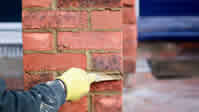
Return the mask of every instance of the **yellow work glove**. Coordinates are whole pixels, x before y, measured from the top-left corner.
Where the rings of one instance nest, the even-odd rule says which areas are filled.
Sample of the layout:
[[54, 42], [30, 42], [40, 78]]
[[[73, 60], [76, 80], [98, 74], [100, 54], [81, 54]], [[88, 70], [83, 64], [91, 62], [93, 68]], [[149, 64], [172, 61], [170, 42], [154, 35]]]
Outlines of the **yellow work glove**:
[[62, 81], [65, 85], [67, 94], [66, 100], [69, 101], [73, 101], [78, 100], [83, 96], [87, 94], [88, 94], [88, 91], [89, 93], [91, 83], [95, 82], [96, 76], [95, 74], [89, 74], [83, 70], [78, 68], [72, 68], [70, 69], [64, 73], [63, 74], [63, 75], [57, 78], [57, 79]]

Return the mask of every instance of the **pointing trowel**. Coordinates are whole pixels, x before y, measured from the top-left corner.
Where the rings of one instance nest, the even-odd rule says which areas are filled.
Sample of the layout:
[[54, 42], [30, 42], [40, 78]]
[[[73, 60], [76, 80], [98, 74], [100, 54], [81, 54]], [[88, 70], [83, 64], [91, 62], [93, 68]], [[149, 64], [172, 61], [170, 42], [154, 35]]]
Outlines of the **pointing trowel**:
[[113, 74], [111, 73], [97, 72], [91, 72], [87, 74], [93, 79], [90, 80], [93, 80], [95, 82], [101, 82], [108, 81], [121, 80], [122, 78], [122, 76]]

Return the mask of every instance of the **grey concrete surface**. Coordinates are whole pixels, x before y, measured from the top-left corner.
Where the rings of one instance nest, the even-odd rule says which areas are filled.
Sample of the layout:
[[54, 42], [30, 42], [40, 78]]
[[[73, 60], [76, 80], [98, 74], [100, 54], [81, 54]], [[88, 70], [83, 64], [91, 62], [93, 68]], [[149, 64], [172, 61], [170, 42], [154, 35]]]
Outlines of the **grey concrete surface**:
[[[137, 63], [136, 67], [137, 72], [133, 74], [124, 74], [127, 75], [127, 80], [126, 78], [125, 83], [123, 91], [123, 112], [198, 112], [199, 108], [199, 86], [198, 88], [199, 82], [199, 78], [197, 77], [182, 78], [168, 79], [157, 79], [154, 74], [153, 76], [152, 74], [150, 66], [147, 64], [146, 59], [138, 57], [137, 59]], [[192, 73], [189, 74], [193, 75]]]
[[22, 57], [10, 58], [1, 58], [0, 56], [0, 76], [3, 77], [23, 77], [23, 59]]
[[0, 78], [2, 78], [6, 80], [7, 86], [10, 89], [23, 89], [24, 85], [22, 84], [24, 84], [23, 75], [24, 74], [23, 71], [23, 61], [22, 57], [8, 58], [4, 58], [6, 57], [2, 58], [1, 56], [0, 61]]
[[155, 79], [151, 74], [151, 78], [147, 78], [144, 76], [150, 73], [143, 73], [138, 75], [140, 75], [141, 76], [135, 78], [136, 82], [136, 86], [132, 88], [126, 89], [124, 89], [123, 98], [124, 107], [123, 105], [124, 112], [198, 112], [199, 108], [198, 103], [199, 105], [199, 89], [198, 87], [199, 81], [198, 77], [197, 79], [175, 80], [159, 80]]
[[24, 74], [23, 69], [23, 57], [22, 38], [22, 25], [23, 24], [15, 22], [17, 23], [12, 22], [8, 23], [0, 23], [0, 78], [2, 78], [6, 81], [8, 88], [13, 89], [23, 89], [24, 86], [23, 85], [24, 82], [23, 77]]

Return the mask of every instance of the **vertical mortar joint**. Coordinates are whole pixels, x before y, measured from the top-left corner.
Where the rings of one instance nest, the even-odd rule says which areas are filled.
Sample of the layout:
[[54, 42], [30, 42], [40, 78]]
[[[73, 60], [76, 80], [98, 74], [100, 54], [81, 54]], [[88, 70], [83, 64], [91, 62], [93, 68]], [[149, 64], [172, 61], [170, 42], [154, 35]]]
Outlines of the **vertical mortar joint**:
[[55, 50], [55, 53], [58, 53], [59, 51], [57, 43], [58, 43], [57, 40], [57, 30], [52, 30], [53, 36], [54, 37], [53, 46]]
[[89, 72], [92, 68], [92, 59], [91, 52], [90, 51], [86, 51], [86, 56], [87, 66], [86, 68]]
[[57, 0], [53, 0], [52, 4], [51, 8], [52, 6], [52, 10], [56, 10], [57, 8]]

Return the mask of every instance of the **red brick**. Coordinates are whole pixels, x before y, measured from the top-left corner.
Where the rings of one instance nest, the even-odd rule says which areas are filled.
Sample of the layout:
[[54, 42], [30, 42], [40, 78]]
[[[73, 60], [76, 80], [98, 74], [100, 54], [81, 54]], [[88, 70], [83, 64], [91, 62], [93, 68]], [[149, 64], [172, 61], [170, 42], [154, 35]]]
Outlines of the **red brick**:
[[135, 0], [123, 0], [122, 3], [123, 1], [123, 5], [130, 6], [136, 5], [135, 4]]
[[93, 11], [91, 14], [91, 20], [92, 28], [95, 29], [120, 29], [122, 24], [122, 16], [121, 11]]
[[24, 67], [25, 71], [34, 71], [57, 70], [65, 70], [72, 67], [76, 67], [85, 69], [86, 67], [86, 56], [82, 54], [27, 54], [25, 55], [24, 56]]
[[137, 29], [136, 25], [130, 25], [132, 24], [126, 25], [128, 24], [124, 25], [123, 26], [123, 55], [125, 56], [129, 56], [136, 57], [137, 40]]
[[136, 69], [136, 57], [131, 56], [127, 57], [129, 56], [124, 56], [123, 67], [124, 73], [135, 73]]
[[84, 11], [80, 12], [73, 12], [59, 11], [56, 16], [57, 16], [56, 20], [57, 26], [55, 27], [62, 28], [87, 28], [88, 26], [88, 13]]
[[88, 112], [88, 101], [87, 97], [85, 97], [81, 98], [79, 101], [71, 102], [67, 102], [63, 105], [62, 106], [59, 111], [60, 112]]
[[53, 35], [50, 33], [23, 33], [23, 46], [24, 50], [32, 50], [39, 51], [52, 50], [53, 48]]
[[51, 7], [52, 1], [54, 0], [24, 0], [22, 1], [23, 3], [22, 2], [23, 8], [28, 8], [37, 7], [46, 8]]
[[87, 12], [76, 12], [58, 11], [35, 11], [31, 12], [27, 11], [23, 11], [23, 28], [36, 28], [34, 29], [43, 28], [87, 28], [88, 24], [88, 16]]
[[120, 95], [106, 96], [100, 95], [96, 95], [96, 97], [95, 95], [93, 99], [94, 105], [94, 112], [122, 112], [122, 96]]
[[112, 8], [121, 7], [122, 3], [120, 2], [123, 0], [71, 0], [73, 1], [69, 0], [58, 0], [58, 7], [61, 8], [66, 8], [73, 7], [77, 8], [82, 7], [86, 7], [101, 8]]
[[123, 81], [121, 80], [117, 81], [108, 81], [96, 83], [92, 84], [91, 88], [91, 92], [96, 92], [111, 91], [122, 91], [123, 85]]
[[97, 49], [114, 50], [121, 50], [122, 48], [122, 33], [120, 32], [62, 32], [58, 33], [58, 43], [59, 49]]
[[121, 1], [123, 0], [87, 0], [89, 1], [88, 4], [89, 2], [89, 7], [105, 8], [110, 8], [121, 7]]
[[24, 86], [25, 90], [29, 89], [36, 85], [40, 83], [49, 81], [54, 80], [54, 78], [53, 74], [45, 73], [39, 73], [41, 74], [36, 74], [32, 75], [28, 74], [24, 74]]
[[23, 11], [22, 19], [23, 27], [24, 28], [42, 28], [55, 27], [56, 25], [56, 15], [55, 11], [34, 11], [36, 12]]
[[127, 25], [123, 25], [123, 51], [124, 61], [124, 65], [123, 69], [125, 73], [134, 72], [135, 72], [136, 66], [136, 57], [137, 41], [137, 32], [136, 25], [126, 24]]
[[123, 24], [136, 24], [136, 19], [135, 8], [134, 7], [128, 8], [130, 7], [126, 7], [122, 8], [123, 22]]
[[58, 0], [58, 7], [60, 8], [64, 8], [77, 7], [75, 8], [83, 7], [87, 7], [88, 5], [88, 0]]
[[122, 71], [122, 55], [119, 53], [114, 53], [100, 54], [96, 54], [98, 53], [92, 55], [93, 69], [99, 71]]

